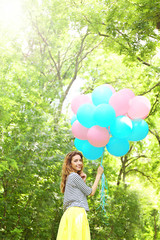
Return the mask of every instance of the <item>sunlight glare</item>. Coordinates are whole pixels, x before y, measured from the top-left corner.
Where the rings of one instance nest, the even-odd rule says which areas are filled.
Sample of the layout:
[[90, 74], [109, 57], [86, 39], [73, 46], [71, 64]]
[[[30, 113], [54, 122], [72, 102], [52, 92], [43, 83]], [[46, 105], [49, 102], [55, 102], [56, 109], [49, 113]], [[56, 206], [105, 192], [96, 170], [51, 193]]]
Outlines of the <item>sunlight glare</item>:
[[16, 29], [20, 27], [22, 19], [22, 11], [21, 0], [1, 0], [0, 7], [0, 22], [3, 27], [8, 28]]

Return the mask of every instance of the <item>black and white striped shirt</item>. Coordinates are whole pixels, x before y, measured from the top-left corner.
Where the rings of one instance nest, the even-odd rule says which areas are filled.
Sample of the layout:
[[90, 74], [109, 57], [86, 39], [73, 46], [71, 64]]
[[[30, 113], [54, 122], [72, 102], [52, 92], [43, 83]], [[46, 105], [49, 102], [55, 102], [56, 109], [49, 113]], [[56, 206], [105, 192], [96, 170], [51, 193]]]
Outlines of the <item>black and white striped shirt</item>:
[[73, 172], [68, 176], [66, 183], [64, 195], [63, 207], [64, 211], [68, 208], [71, 207], [75, 207], [73, 206], [85, 208], [86, 211], [90, 211], [89, 210], [87, 199], [87, 196], [91, 194], [92, 190], [92, 188], [88, 187], [82, 179], [77, 173]]

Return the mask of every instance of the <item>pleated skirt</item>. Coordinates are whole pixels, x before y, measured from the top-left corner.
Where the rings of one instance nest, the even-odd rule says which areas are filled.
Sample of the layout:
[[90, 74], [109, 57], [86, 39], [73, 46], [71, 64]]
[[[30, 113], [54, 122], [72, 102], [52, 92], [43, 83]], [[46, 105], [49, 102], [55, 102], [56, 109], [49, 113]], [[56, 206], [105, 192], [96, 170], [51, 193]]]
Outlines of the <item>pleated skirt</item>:
[[57, 236], [57, 240], [90, 240], [90, 232], [89, 225], [86, 212], [84, 208], [76, 207], [69, 207], [64, 213], [61, 219], [59, 227]]

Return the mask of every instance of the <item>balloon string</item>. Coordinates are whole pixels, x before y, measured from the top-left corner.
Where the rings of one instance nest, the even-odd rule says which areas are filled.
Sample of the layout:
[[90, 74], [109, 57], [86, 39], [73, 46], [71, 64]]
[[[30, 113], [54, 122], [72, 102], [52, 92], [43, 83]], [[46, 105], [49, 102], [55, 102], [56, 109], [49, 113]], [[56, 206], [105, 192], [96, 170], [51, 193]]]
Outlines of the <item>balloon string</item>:
[[101, 158], [101, 165], [103, 168], [103, 160], [104, 150]]
[[[105, 208], [107, 205], [107, 201], [108, 195], [107, 197], [108, 193], [108, 184], [104, 173], [102, 174], [101, 183], [101, 193], [100, 206], [101, 206], [103, 211], [106, 213], [106, 209]], [[103, 168], [103, 159], [104, 151], [103, 154], [101, 158], [101, 165]]]

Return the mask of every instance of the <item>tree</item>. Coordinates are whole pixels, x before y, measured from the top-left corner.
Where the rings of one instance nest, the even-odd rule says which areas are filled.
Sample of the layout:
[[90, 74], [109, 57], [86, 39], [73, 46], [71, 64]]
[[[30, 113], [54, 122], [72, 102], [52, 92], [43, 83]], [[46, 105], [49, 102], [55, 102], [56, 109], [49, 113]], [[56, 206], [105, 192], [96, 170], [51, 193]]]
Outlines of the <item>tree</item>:
[[[145, 120], [149, 123], [150, 132], [147, 138], [141, 142], [132, 145], [129, 153], [121, 158], [116, 158], [105, 153], [104, 160], [104, 167], [109, 186], [109, 194], [107, 202], [107, 217], [100, 209], [100, 196], [98, 192], [95, 199], [88, 199], [91, 211], [89, 215], [92, 238], [97, 240], [106, 238], [113, 239], [158, 239], [160, 222], [159, 215], [159, 187], [159, 108], [159, 58], [155, 54], [158, 46], [159, 34], [155, 28], [159, 21], [158, 16], [159, 6], [156, 1], [146, 1], [142, 3], [138, 0], [133, 2], [127, 1], [112, 2], [108, 1], [56, 1], [23, 1], [25, 23], [21, 31], [13, 35], [8, 33], [6, 29], [2, 31], [1, 46], [4, 50], [0, 57], [1, 62], [0, 79], [1, 90], [0, 95], [1, 138], [0, 186], [0, 238], [6, 240], [15, 239], [56, 239], [58, 226], [62, 213], [62, 196], [59, 191], [61, 165], [64, 155], [73, 149], [73, 137], [70, 130], [69, 117], [62, 110], [63, 104], [71, 88], [77, 77], [86, 81], [82, 89], [83, 93], [90, 93], [96, 86], [106, 83], [112, 84], [116, 91], [126, 87], [132, 89], [136, 95], [144, 95], [150, 99], [152, 108], [149, 117]], [[86, 164], [85, 171], [88, 175], [88, 182], [93, 183], [99, 161], [91, 162], [85, 159]]]

